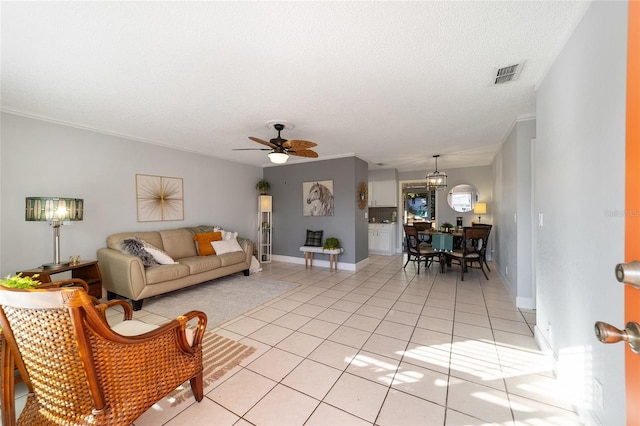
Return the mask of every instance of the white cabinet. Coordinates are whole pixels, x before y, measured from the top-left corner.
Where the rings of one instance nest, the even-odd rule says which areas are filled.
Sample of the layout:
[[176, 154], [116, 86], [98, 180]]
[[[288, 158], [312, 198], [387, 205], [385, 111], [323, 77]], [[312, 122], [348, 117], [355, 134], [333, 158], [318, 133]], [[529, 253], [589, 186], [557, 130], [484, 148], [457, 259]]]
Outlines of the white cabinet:
[[368, 236], [369, 248], [369, 252], [375, 254], [392, 255], [395, 251], [394, 247], [395, 243], [395, 224], [369, 224]]
[[397, 207], [397, 185], [395, 180], [384, 180], [382, 181], [370, 181], [368, 187], [368, 191], [369, 207]]
[[258, 201], [258, 221], [259, 219], [258, 228], [259, 235], [258, 250], [258, 259], [263, 263], [271, 263], [272, 247], [272, 196], [264, 195], [260, 195]]

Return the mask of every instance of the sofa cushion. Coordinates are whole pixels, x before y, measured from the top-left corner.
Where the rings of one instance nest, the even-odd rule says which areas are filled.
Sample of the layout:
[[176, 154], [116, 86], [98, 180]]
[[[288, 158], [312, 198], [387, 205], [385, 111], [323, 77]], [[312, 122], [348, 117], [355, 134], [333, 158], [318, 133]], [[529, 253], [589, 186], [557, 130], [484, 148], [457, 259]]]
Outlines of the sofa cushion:
[[221, 260], [221, 266], [226, 266], [238, 264], [246, 261], [246, 253], [243, 251], [239, 252], [233, 252], [219, 255], [215, 256]]
[[222, 236], [221, 232], [210, 232], [206, 233], [197, 233], [193, 236], [193, 240], [196, 241], [199, 256], [207, 256], [212, 255], [216, 253], [211, 243], [215, 241], [219, 241], [222, 240]]
[[147, 285], [155, 284], [178, 279], [189, 276], [190, 270], [188, 266], [180, 263], [176, 264], [170, 265], [161, 265], [149, 268], [147, 268], [145, 273]]
[[159, 232], [127, 232], [121, 233], [113, 234], [107, 237], [106, 243], [108, 248], [120, 251], [120, 246], [123, 240], [129, 238], [138, 238], [162, 250], [166, 250], [163, 246], [162, 239]]
[[[166, 252], [174, 259], [178, 259], [197, 255], [196, 249], [190, 232], [184, 228], [179, 229], [165, 230], [159, 231], [162, 241], [163, 247], [155, 246], [162, 249]], [[149, 243], [153, 244], [150, 240]]]
[[179, 262], [188, 266], [191, 274], [192, 275], [208, 271], [219, 268], [221, 265], [221, 259], [217, 256], [196, 256], [192, 257], [184, 258], [179, 259]]

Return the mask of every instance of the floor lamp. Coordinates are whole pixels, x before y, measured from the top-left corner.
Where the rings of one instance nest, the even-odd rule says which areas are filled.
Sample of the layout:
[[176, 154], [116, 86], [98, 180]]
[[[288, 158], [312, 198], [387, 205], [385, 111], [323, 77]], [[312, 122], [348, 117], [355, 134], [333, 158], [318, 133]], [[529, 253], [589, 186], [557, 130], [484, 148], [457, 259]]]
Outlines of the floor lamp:
[[25, 221], [48, 221], [54, 230], [54, 249], [53, 262], [41, 265], [44, 268], [55, 268], [69, 263], [67, 262], [60, 262], [60, 229], [64, 221], [81, 221], [83, 218], [83, 199], [52, 197], [26, 197], [26, 204]]

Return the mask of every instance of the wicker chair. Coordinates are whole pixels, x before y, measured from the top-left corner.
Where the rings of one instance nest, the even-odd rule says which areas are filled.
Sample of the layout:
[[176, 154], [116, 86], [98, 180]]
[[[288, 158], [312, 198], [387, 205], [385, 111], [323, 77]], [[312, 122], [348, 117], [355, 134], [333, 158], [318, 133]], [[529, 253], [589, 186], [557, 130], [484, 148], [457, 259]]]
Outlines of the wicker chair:
[[478, 264], [477, 268], [481, 269], [486, 279], [489, 279], [484, 269], [484, 263], [487, 239], [490, 231], [487, 227], [463, 227], [463, 233], [461, 247], [451, 252], [445, 252], [446, 263], [449, 265], [454, 262], [461, 266], [461, 281], [464, 281], [464, 274], [469, 267], [473, 267], [474, 262]]
[[417, 230], [414, 226], [404, 225], [404, 229], [406, 241], [407, 260], [403, 268], [405, 268], [410, 261], [417, 261], [418, 266], [417, 271], [418, 275], [420, 272], [420, 262], [424, 260], [426, 268], [429, 268], [434, 259], [439, 261], [442, 269], [443, 265], [441, 261], [441, 253], [433, 249], [431, 245], [426, 243], [421, 243], [419, 240], [419, 234]]
[[[9, 289], [0, 286], [0, 322], [6, 342], [29, 392], [25, 407], [18, 419], [18, 424], [30, 425], [77, 424], [100, 425], [128, 425], [158, 401], [188, 379], [197, 402], [203, 399], [202, 338], [206, 327], [207, 317], [203, 312], [192, 311], [160, 326], [144, 324], [131, 319], [133, 312], [129, 304], [118, 299], [99, 305], [81, 288], [55, 288], [27, 290]], [[105, 310], [114, 305], [123, 306], [125, 321], [112, 328], [107, 324]], [[12, 413], [11, 423], [15, 422], [14, 407], [5, 405], [14, 402], [7, 400], [8, 389], [2, 388], [3, 416]], [[13, 373], [13, 366], [2, 360], [3, 377]], [[197, 319], [195, 329], [187, 331], [187, 323]], [[146, 331], [141, 334], [133, 333], [137, 329]]]

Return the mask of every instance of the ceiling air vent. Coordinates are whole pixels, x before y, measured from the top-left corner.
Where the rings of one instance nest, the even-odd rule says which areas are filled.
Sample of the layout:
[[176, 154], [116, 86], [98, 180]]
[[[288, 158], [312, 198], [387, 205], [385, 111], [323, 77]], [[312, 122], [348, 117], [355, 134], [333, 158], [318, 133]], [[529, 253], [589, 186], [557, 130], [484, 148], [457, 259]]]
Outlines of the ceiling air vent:
[[521, 68], [521, 64], [516, 64], [497, 69], [495, 76], [494, 84], [500, 84], [508, 82], [516, 79], [519, 74]]

